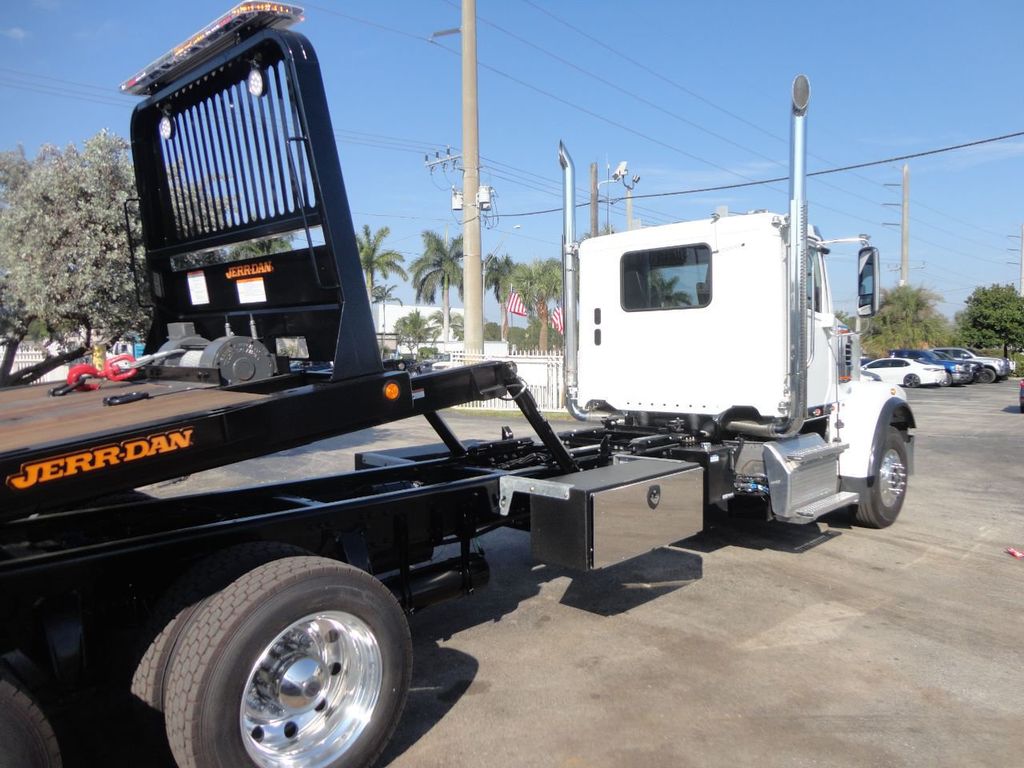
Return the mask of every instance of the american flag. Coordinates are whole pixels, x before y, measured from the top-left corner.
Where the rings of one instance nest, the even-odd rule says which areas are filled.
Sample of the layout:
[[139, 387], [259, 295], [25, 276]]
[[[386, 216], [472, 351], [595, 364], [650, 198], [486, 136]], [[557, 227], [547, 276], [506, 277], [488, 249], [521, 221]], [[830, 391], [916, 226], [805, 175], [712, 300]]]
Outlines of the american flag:
[[510, 294], [506, 305], [507, 311], [511, 314], [525, 317], [527, 314], [527, 309], [521, 297], [514, 289]]
[[560, 334], [565, 332], [564, 331], [562, 308], [556, 306], [552, 313], [550, 315], [550, 323]]

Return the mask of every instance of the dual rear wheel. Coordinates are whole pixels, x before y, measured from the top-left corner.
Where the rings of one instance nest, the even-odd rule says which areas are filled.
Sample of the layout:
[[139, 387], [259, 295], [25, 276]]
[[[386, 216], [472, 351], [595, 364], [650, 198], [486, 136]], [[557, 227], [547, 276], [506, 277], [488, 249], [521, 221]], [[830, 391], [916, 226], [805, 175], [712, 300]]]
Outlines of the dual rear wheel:
[[370, 765], [384, 748], [398, 722], [410, 684], [412, 660], [411, 639], [403, 611], [389, 590], [371, 575], [346, 564], [314, 556], [288, 556], [256, 566], [204, 600], [175, 629], [177, 635], [164, 671], [161, 695], [168, 742], [180, 768], [232, 765], [239, 766], [334, 768]]

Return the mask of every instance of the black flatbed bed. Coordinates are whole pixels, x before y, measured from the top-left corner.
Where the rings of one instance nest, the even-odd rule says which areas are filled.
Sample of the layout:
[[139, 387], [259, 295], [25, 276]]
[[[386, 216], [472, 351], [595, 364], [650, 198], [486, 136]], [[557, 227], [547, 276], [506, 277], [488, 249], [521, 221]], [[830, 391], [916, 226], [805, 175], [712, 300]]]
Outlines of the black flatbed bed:
[[[297, 373], [275, 377], [243, 387], [211, 387], [161, 379], [107, 384], [98, 390], [51, 397], [47, 386], [31, 386], [0, 391], [0, 471], [6, 481], [0, 491], [0, 520], [17, 519], [33, 512], [79, 504], [97, 497], [279, 451], [324, 438], [418, 415], [428, 416], [449, 446], [458, 450], [458, 443], [435, 414], [438, 410], [503, 393], [521, 386], [512, 367], [502, 361], [484, 363], [414, 376], [404, 372], [385, 372], [337, 381], [315, 373]], [[114, 406], [103, 405], [106, 396], [143, 391], [152, 397]], [[533, 420], [542, 421], [535, 410]]]

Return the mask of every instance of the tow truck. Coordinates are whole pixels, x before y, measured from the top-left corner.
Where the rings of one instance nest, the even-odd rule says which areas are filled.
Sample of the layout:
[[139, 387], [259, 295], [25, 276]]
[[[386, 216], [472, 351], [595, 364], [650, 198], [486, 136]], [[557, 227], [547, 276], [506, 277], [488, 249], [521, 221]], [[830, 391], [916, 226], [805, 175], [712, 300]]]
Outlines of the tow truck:
[[[143, 357], [115, 359], [54, 389], [32, 386], [0, 391], [0, 764], [58, 767], [62, 750], [47, 715], [123, 682], [141, 709], [160, 718], [174, 760], [181, 766], [367, 766], [378, 758], [399, 721], [410, 685], [412, 645], [405, 614], [485, 586], [489, 570], [475, 540], [503, 526], [528, 530], [535, 559], [587, 572], [699, 533], [710, 511], [751, 505], [768, 520], [805, 524], [847, 507], [864, 526], [893, 524], [903, 505], [912, 458], [914, 418], [900, 390], [859, 378], [857, 336], [838, 331], [825, 270], [827, 243], [808, 229], [803, 180], [808, 81], [798, 76], [793, 93], [792, 201], [787, 214], [731, 215], [576, 241], [573, 163], [564, 145], [559, 152], [565, 191], [563, 247], [567, 410], [585, 425], [556, 435], [511, 364], [494, 360], [423, 374], [384, 369], [375, 335], [317, 57], [308, 39], [291, 29], [303, 11], [282, 3], [244, 2], [127, 81], [121, 89], [140, 98], [130, 124], [138, 199], [126, 202], [126, 218], [137, 207], [143, 234], [131, 254], [153, 316]], [[159, 499], [136, 490], [157, 482], [412, 416], [424, 418], [439, 436], [437, 445], [360, 453], [355, 471], [327, 477]], [[537, 436], [462, 442], [441, 416], [445, 408], [497, 396], [513, 398]], [[754, 378], [737, 368], [735, 350], [748, 317], [758, 317], [765, 368]], [[877, 250], [860, 251], [859, 310], [865, 317], [877, 309]]]

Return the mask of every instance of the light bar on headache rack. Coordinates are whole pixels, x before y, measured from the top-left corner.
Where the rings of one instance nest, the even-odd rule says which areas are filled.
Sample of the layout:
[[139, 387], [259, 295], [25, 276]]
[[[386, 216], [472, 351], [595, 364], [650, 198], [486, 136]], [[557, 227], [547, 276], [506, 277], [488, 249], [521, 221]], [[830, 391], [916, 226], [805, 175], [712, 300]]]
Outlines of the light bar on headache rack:
[[120, 85], [121, 92], [143, 96], [148, 95], [235, 43], [236, 35], [248, 36], [263, 28], [284, 28], [303, 20], [303, 9], [297, 6], [274, 2], [242, 2]]

